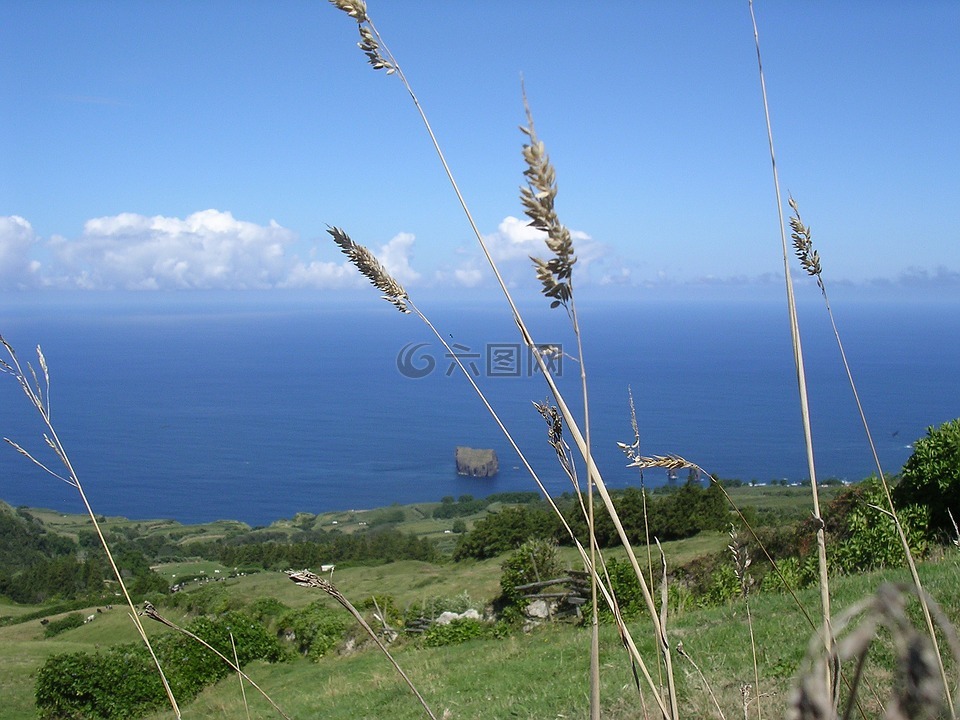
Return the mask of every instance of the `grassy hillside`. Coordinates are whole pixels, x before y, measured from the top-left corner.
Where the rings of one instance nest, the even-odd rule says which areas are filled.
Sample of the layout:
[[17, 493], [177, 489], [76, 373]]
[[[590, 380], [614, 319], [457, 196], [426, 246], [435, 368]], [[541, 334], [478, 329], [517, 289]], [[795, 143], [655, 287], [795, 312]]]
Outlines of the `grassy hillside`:
[[[450, 717], [475, 719], [583, 717], [587, 687], [586, 658], [587, 634], [580, 628], [558, 624], [500, 640], [480, 640], [443, 648], [420, 648], [409, 642], [400, 644], [395, 655], [439, 715], [449, 709]], [[421, 718], [423, 712], [378, 651], [366, 648], [312, 662], [301, 658], [275, 666], [257, 662], [246, 669], [293, 718]], [[753, 683], [749, 637], [743, 603], [736, 602], [719, 607], [687, 612], [671, 620], [671, 644], [679, 642], [702, 669], [728, 716], [738, 714], [741, 683]], [[48, 653], [82, 649], [133, 639], [133, 631], [121, 608], [99, 616], [94, 623], [45, 641], [38, 621], [0, 628], [0, 685], [3, 689], [5, 719], [34, 718], [32, 674]], [[769, 717], [778, 717], [812, 632], [789, 597], [771, 594], [753, 598], [752, 606], [759, 656], [763, 711]], [[334, 573], [343, 592], [358, 601], [369, 591], [388, 592], [409, 601], [425, 595], [455, 593], [471, 586], [477, 594], [495, 586], [496, 561], [464, 566], [425, 567], [406, 563]], [[642, 702], [632, 682], [630, 668], [612, 626], [602, 632], [604, 718], [643, 717]], [[229, 589], [241, 601], [272, 595], [291, 605], [305, 604], [316, 597], [308, 590], [296, 587], [280, 573], [267, 573], [238, 579]], [[203, 692], [186, 710], [185, 717], [246, 717], [236, 678], [229, 678]], [[921, 567], [926, 584], [946, 609], [960, 608], [960, 564], [952, 558]], [[834, 586], [836, 608], [841, 609], [874, 592], [883, 581], [908, 581], [903, 572], [885, 572], [838, 579]], [[693, 668], [678, 657], [680, 686], [686, 717], [709, 717], [715, 712]], [[267, 703], [247, 690], [252, 719], [277, 717]], [[630, 623], [646, 658], [654, 656], [644, 620]], [[800, 600], [815, 613], [817, 598], [815, 589], [800, 593]], [[874, 682], [883, 680], [884, 670], [870, 672]], [[155, 719], [171, 717], [168, 712], [148, 716]]]
[[[580, 626], [547, 625], [497, 640], [479, 640], [433, 649], [404, 636], [393, 646], [397, 657], [439, 716], [447, 710], [450, 718], [583, 717], [587, 690], [587, 634]], [[394, 527], [426, 536], [440, 534], [453, 521], [431, 517], [435, 503], [356, 512], [302, 515], [257, 530], [229, 521], [189, 527], [170, 521], [136, 521], [107, 517], [106, 526], [139, 537], [164, 536], [184, 550], [184, 559], [153, 566], [170, 584], [196, 577], [175, 600], [195, 600], [203, 607], [244, 608], [261, 599], [274, 598], [291, 609], [302, 608], [319, 599], [336, 609], [338, 605], [321, 593], [296, 586], [282, 572], [268, 571], [228, 578], [233, 569], [209, 560], [189, 559], [190, 544], [210, 536], [284, 534], [292, 538], [324, 526], [361, 533], [380, 517], [389, 516]], [[350, 634], [354, 641], [316, 662], [297, 656], [283, 664], [255, 663], [246, 669], [292, 717], [423, 718], [422, 710], [382, 656], [357, 631]], [[3, 718], [35, 718], [34, 691], [35, 673], [50, 654], [101, 648], [137, 639], [125, 608], [91, 605], [74, 609], [95, 621], [45, 639], [41, 607], [18, 605], [0, 599], [0, 614], [9, 624], [0, 627], [0, 686], [4, 701]], [[404, 561], [369, 566], [342, 564], [331, 575], [338, 588], [358, 606], [374, 595], [390, 595], [400, 610], [424, 606], [444, 597], [482, 609], [500, 592], [501, 558], [435, 563]], [[754, 682], [745, 604], [738, 600], [700, 610], [691, 603], [669, 620], [671, 646], [679, 642], [704, 673], [727, 716], [741, 714], [741, 684]], [[791, 597], [773, 592], [750, 597], [757, 645], [762, 708], [769, 718], [780, 715], [813, 631]], [[646, 699], [636, 692], [631, 667], [612, 625], [602, 628], [601, 648], [604, 718], [643, 717]], [[808, 501], [804, 488], [743, 488], [730, 491], [738, 504], [764, 516], [795, 519], [804, 518]], [[186, 708], [185, 717], [246, 717], [236, 677], [208, 688]], [[960, 608], [960, 561], [950, 553], [938, 562], [920, 566], [927, 588], [956, 620], [955, 608]], [[888, 571], [836, 578], [832, 586], [835, 613], [874, 592], [884, 580], [908, 581], [905, 572]], [[693, 665], [675, 654], [676, 672], [685, 717], [706, 717], [716, 712]], [[662, 544], [670, 568], [725, 550], [730, 538], [721, 532], [706, 532], [688, 539]], [[88, 519], [31, 508], [30, 515], [54, 532], [77, 536], [88, 529]], [[638, 619], [629, 624], [644, 657], [656, 662], [648, 620]], [[267, 703], [248, 689], [251, 718], [277, 717]], [[800, 601], [814, 619], [820, 616], [817, 590], [799, 592]], [[162, 605], [163, 614], [182, 625], [190, 619], [185, 603], [177, 607]], [[889, 675], [889, 652], [882, 667], [870, 669], [871, 682], [882, 683]], [[580, 566], [572, 548], [561, 548], [560, 557], [566, 568]], [[170, 631], [154, 622], [147, 627], [153, 635]], [[50, 606], [46, 619], [55, 620], [66, 615]], [[469, 524], [481, 518], [489, 509], [467, 516]], [[24, 623], [17, 620], [32, 613], [41, 613]], [[623, 551], [611, 551], [607, 557], [621, 557]], [[162, 711], [151, 718], [171, 717]]]

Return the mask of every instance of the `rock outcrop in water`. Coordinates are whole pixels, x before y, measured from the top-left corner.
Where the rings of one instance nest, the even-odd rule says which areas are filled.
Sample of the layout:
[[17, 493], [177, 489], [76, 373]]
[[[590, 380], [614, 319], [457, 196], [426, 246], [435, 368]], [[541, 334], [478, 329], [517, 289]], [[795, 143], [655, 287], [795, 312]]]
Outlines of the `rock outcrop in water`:
[[458, 474], [473, 477], [491, 477], [497, 474], [499, 467], [497, 455], [493, 449], [476, 449], [458, 445], [456, 449], [456, 466]]

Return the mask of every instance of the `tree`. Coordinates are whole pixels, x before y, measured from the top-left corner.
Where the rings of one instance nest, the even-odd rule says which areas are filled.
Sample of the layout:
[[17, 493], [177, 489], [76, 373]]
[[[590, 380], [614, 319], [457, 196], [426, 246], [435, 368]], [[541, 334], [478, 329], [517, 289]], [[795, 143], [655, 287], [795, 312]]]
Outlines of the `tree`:
[[930, 528], [932, 532], [943, 531], [953, 535], [954, 531], [950, 515], [960, 523], [960, 417], [935, 428], [931, 426], [927, 430], [927, 436], [914, 442], [914, 451], [903, 467], [900, 482], [893, 493], [899, 507], [915, 504], [927, 507], [930, 513]]

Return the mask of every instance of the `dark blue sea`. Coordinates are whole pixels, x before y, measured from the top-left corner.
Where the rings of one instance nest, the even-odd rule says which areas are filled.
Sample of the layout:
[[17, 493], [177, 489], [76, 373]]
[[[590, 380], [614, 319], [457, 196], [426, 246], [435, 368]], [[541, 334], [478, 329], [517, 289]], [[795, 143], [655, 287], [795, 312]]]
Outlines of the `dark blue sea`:
[[[249, 294], [242, 297], [146, 294], [116, 297], [78, 295], [8, 300], [0, 309], [0, 330], [26, 362], [40, 343], [50, 368], [52, 417], [96, 513], [137, 518], [170, 518], [189, 523], [229, 518], [259, 525], [296, 514], [439, 500], [442, 496], [536, 489], [483, 406], [424, 324], [365, 294], [335, 301]], [[627, 394], [632, 388], [644, 454], [680, 454], [724, 479], [805, 481], [808, 475], [785, 303], [782, 299], [677, 300], [584, 302], [581, 311], [594, 452], [607, 483], [615, 488], [640, 483], [615, 443], [633, 441]], [[874, 301], [835, 305], [841, 336], [885, 472], [897, 472], [926, 428], [960, 416], [960, 314], [957, 303]], [[500, 305], [438, 300], [423, 307], [486, 392], [553, 493], [571, 489], [546, 441], [545, 424], [530, 403], [547, 398], [542, 378], [530, 371], [509, 316]], [[876, 471], [826, 312], [818, 296], [800, 308], [818, 479], [860, 480]], [[11, 503], [83, 512], [75, 489], [44, 473], [9, 447], [0, 447], [0, 498]], [[537, 341], [562, 346], [561, 389], [574, 405], [581, 407], [577, 349], [563, 310], [546, 311], [535, 297], [529, 314]], [[39, 422], [11, 377], [0, 375], [0, 433], [57, 465], [45, 448]], [[496, 449], [502, 470], [491, 480], [457, 476], [453, 455], [458, 444]], [[668, 481], [663, 472], [647, 471], [644, 480], [650, 486]]]

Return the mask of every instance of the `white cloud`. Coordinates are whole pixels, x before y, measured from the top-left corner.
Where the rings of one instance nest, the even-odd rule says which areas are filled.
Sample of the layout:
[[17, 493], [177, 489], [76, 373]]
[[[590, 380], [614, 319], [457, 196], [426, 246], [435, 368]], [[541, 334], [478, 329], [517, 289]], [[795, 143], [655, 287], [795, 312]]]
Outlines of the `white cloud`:
[[347, 262], [339, 263], [313, 260], [308, 263], [298, 262], [293, 265], [286, 278], [277, 286], [287, 288], [336, 288], [359, 287], [368, 282]]
[[[0, 290], [42, 285], [61, 288], [146, 290], [161, 289], [361, 288], [367, 281], [331, 246], [321, 244], [310, 249], [306, 260], [296, 255], [297, 234], [273, 221], [265, 225], [235, 219], [230, 212], [209, 209], [182, 218], [125, 213], [87, 220], [79, 237], [69, 238], [56, 235], [46, 240], [37, 236], [29, 222], [17, 216], [0, 217]], [[401, 232], [379, 248], [378, 258], [401, 283], [416, 282], [422, 276], [411, 264], [415, 237]], [[336, 255], [337, 260], [327, 261], [318, 256], [318, 251]], [[42, 267], [34, 254], [50, 259]]]
[[[498, 226], [497, 231], [484, 236], [484, 241], [508, 285], [514, 286], [518, 283], [532, 282], [535, 277], [529, 257], [549, 258], [549, 251], [545, 244], [546, 233], [529, 225], [527, 221], [508, 215]], [[593, 240], [588, 233], [572, 229], [570, 233], [573, 240], [577, 258], [576, 271], [581, 279], [591, 280], [586, 268], [595, 263], [602, 265], [609, 255], [608, 247]], [[439, 280], [452, 281], [462, 286], [473, 287], [480, 284], [490, 274], [477, 267], [485, 263], [477, 250], [471, 253], [455, 270], [438, 275]], [[598, 282], [609, 281], [609, 277], [620, 272], [619, 268], [602, 270]]]
[[540, 256], [546, 251], [544, 241], [546, 233], [529, 225], [527, 221], [508, 215], [499, 225], [497, 231], [488, 235], [484, 238], [493, 259], [498, 262], [509, 261], [521, 258], [525, 260], [531, 255]]
[[421, 275], [411, 267], [410, 262], [415, 236], [409, 233], [399, 233], [386, 244], [382, 246], [376, 254], [381, 263], [390, 275], [402, 284], [413, 283], [420, 279]]
[[40, 263], [31, 258], [31, 252], [39, 240], [30, 223], [22, 217], [16, 216], [0, 217], [0, 289], [34, 286], [39, 280]]
[[484, 272], [475, 267], [462, 267], [454, 271], [454, 277], [457, 283], [465, 287], [476, 287], [482, 282], [485, 276]]
[[285, 258], [285, 248], [296, 239], [296, 234], [272, 221], [268, 226], [237, 220], [228, 212], [205, 210], [191, 215], [184, 219], [159, 216], [148, 217], [130, 212], [86, 221], [81, 237], [74, 240], [55, 238], [50, 244], [55, 253], [60, 277], [56, 284], [89, 288], [154, 289], [163, 288], [243, 289], [272, 287], [285, 277], [289, 264]]

